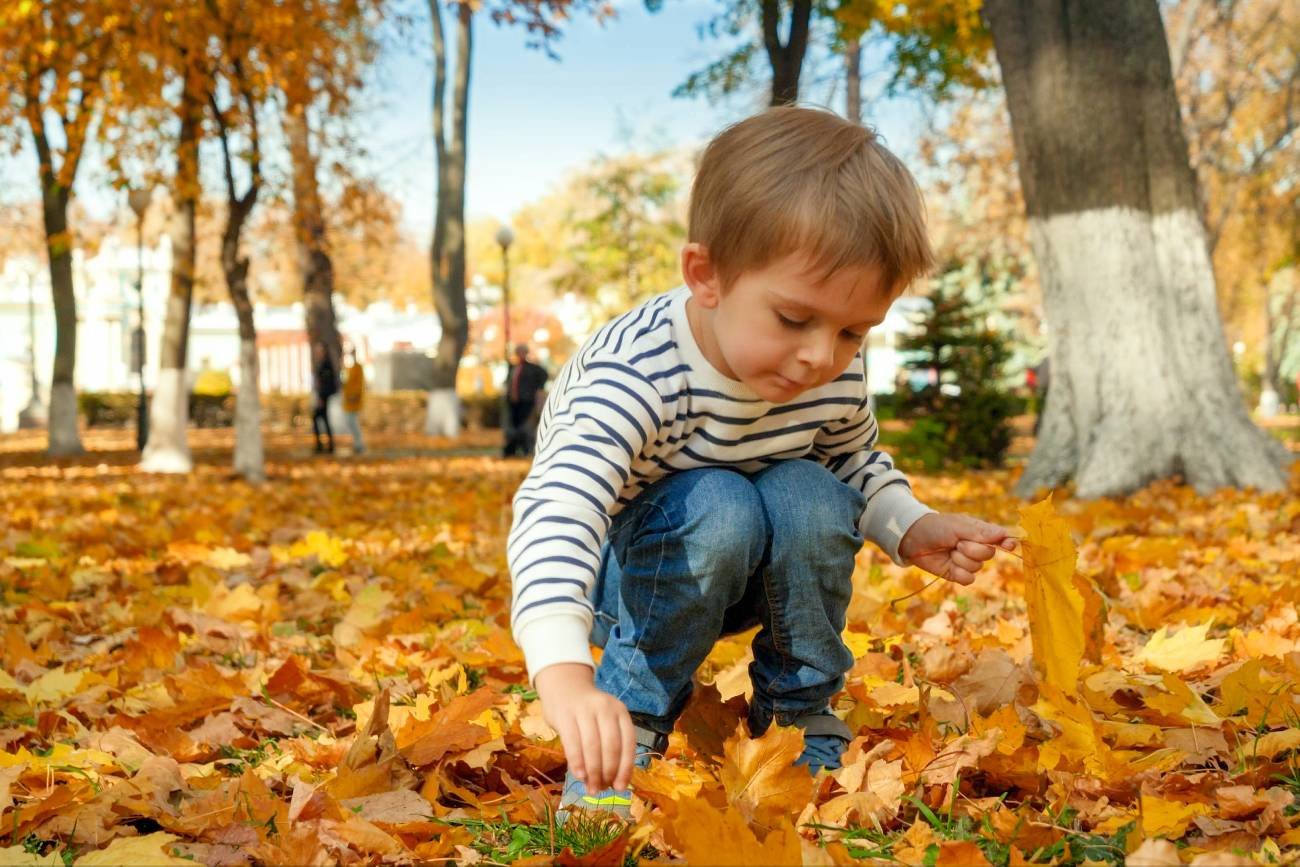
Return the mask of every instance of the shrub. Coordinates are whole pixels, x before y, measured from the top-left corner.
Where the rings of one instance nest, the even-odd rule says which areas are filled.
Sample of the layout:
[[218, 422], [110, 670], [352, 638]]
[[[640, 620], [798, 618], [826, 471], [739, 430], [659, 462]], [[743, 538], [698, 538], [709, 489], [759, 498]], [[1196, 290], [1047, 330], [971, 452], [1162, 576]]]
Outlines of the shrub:
[[903, 394], [904, 414], [919, 421], [906, 441], [922, 463], [929, 464], [937, 460], [936, 453], [941, 447], [947, 462], [967, 467], [1002, 466], [1013, 435], [1009, 421], [1022, 403], [1011, 395], [1004, 381], [1004, 368], [1011, 354], [1006, 337], [986, 325], [980, 307], [967, 298], [955, 281], [939, 278], [931, 296], [932, 306], [918, 323], [918, 331], [901, 343], [908, 359], [903, 365], [911, 370], [937, 370], [937, 381], [916, 392]]
[[[363, 429], [380, 432], [407, 433], [423, 431], [426, 412], [427, 392], [411, 390], [380, 394], [367, 393], [361, 414]], [[134, 426], [137, 412], [137, 394], [133, 392], [80, 392], [78, 396], [79, 410], [88, 427], [129, 428]], [[268, 430], [311, 430], [312, 395], [271, 393], [261, 395], [263, 426]], [[190, 395], [189, 416], [194, 427], [229, 427], [234, 425], [235, 396]], [[462, 424], [468, 429], [495, 429], [501, 427], [501, 397], [492, 395], [462, 396]]]

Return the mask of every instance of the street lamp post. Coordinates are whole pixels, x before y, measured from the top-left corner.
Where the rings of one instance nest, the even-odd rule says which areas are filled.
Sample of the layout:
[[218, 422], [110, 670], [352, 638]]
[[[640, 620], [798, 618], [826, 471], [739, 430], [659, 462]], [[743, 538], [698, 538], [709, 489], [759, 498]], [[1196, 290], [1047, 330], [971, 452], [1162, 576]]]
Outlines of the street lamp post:
[[502, 383], [501, 401], [500, 406], [502, 430], [508, 447], [514, 435], [509, 403], [510, 331], [509, 302], [509, 264], [508, 249], [515, 237], [508, 225], [502, 225], [496, 233], [496, 241], [501, 247], [503, 263], [502, 297], [503, 303], [503, 357], [505, 361], [505, 378]]
[[508, 250], [514, 239], [513, 233], [508, 225], [503, 225], [496, 234], [496, 240], [502, 249], [503, 267], [503, 280], [502, 284], [503, 298], [503, 353], [508, 369], [510, 354], [509, 282], [510, 278]]
[[129, 206], [137, 218], [137, 322], [132, 334], [131, 355], [132, 365], [138, 384], [136, 448], [143, 453], [148, 437], [148, 415], [144, 380], [145, 348], [143, 284], [143, 218], [151, 199], [152, 192], [150, 188], [131, 189], [128, 195]]

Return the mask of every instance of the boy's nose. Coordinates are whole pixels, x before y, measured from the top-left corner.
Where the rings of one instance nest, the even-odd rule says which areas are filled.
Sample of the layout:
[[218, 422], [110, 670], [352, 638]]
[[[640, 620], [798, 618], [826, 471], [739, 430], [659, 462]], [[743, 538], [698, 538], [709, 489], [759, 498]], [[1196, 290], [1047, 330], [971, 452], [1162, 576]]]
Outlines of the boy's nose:
[[833, 341], [829, 343], [821, 339], [816, 339], [803, 344], [796, 356], [799, 361], [811, 368], [819, 371], [824, 369], [833, 361], [834, 349]]

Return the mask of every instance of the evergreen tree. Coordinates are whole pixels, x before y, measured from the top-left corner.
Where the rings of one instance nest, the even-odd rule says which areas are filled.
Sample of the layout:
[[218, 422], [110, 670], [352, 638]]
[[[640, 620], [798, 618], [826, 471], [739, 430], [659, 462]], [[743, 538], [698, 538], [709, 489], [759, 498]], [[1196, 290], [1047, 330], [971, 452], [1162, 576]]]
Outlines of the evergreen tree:
[[1013, 436], [1009, 420], [1017, 407], [1004, 379], [1004, 367], [1012, 355], [1006, 336], [988, 325], [989, 313], [980, 299], [974, 299], [963, 289], [960, 270], [952, 268], [936, 279], [929, 310], [917, 318], [917, 330], [899, 344], [906, 357], [904, 368], [928, 372], [931, 380], [922, 390], [904, 395], [904, 414], [918, 420], [909, 446], [935, 456], [926, 463], [953, 463], [971, 467], [1001, 466]]

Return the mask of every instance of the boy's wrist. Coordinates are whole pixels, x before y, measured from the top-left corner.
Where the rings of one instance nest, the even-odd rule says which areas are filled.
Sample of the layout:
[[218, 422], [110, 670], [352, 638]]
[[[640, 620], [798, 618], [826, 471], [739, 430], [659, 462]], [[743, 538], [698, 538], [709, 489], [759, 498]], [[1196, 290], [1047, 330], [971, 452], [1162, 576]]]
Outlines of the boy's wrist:
[[534, 676], [534, 682], [539, 697], [544, 703], [548, 694], [567, 693], [588, 688], [594, 688], [594, 670], [584, 663], [572, 662], [562, 662], [546, 666]]

